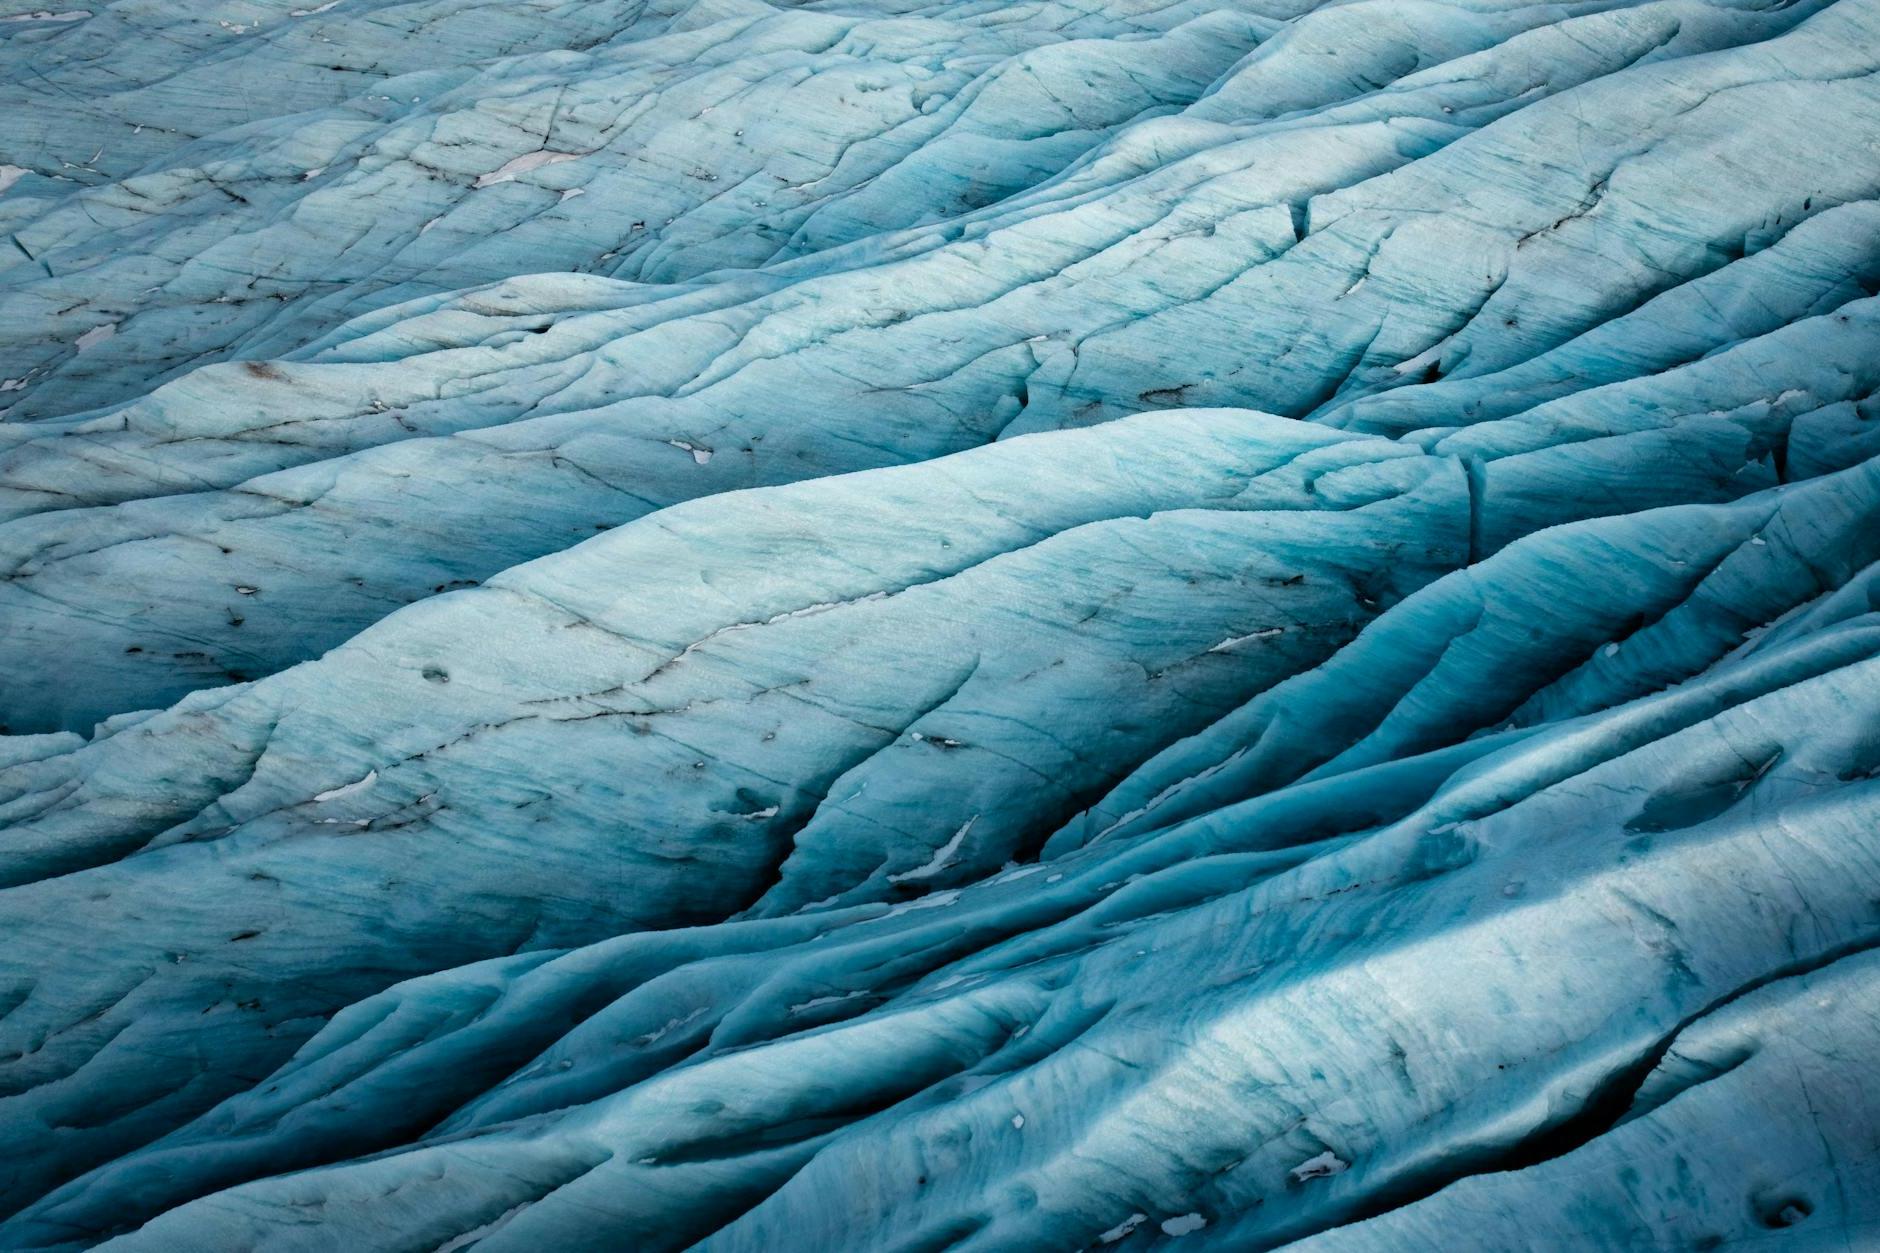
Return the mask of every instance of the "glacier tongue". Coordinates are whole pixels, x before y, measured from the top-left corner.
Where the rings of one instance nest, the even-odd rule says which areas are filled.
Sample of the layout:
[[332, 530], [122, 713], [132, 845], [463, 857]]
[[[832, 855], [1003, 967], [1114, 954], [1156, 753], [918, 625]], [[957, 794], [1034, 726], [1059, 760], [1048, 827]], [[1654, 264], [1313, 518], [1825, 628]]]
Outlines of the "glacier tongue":
[[1880, 0], [1234, 2], [217, 0], [192, 8], [91, 0], [73, 9], [0, 8], [0, 400], [0, 1161], [0, 1246], [22, 1249], [767, 1249], [1727, 1247], [1769, 1238], [1869, 1243], [1880, 1226], [1872, 1085], [1880, 878]]

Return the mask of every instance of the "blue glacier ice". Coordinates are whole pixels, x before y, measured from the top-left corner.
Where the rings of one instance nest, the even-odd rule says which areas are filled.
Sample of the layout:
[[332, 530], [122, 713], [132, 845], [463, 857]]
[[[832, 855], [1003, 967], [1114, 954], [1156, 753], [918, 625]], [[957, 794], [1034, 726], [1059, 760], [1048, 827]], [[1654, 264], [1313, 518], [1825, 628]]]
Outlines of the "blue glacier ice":
[[561, 1250], [1452, 1249], [1880, 1248], [1880, 304], [1880, 0], [951, 0], [71, 0], [0, 0], [0, 1076], [0, 1248], [26, 1250]]

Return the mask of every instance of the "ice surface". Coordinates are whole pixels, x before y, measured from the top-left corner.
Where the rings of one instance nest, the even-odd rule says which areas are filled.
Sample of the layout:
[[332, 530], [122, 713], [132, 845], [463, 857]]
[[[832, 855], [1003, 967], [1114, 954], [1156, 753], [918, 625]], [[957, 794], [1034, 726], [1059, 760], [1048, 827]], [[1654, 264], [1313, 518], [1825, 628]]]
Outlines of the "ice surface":
[[196, 7], [113, 1], [0, 14], [0, 886], [0, 1247], [124, 1249], [1252, 1249], [1859, 1247], [1879, 1239], [1880, 555], [1880, 0], [982, 2], [691, 0], [214, 0]]

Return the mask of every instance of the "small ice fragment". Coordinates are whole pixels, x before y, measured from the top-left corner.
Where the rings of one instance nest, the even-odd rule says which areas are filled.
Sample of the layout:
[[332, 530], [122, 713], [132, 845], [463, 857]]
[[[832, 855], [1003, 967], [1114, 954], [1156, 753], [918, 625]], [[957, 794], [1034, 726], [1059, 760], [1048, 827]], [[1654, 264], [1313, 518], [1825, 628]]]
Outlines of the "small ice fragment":
[[1167, 1236], [1176, 1237], [1188, 1234], [1206, 1227], [1207, 1221], [1200, 1213], [1191, 1213], [1166, 1220], [1159, 1225]]
[[30, 171], [25, 167], [9, 164], [0, 164], [0, 193], [4, 193], [16, 182]]
[[1601, 649], [1602, 656], [1609, 658], [1618, 654], [1620, 647], [1618, 643], [1614, 642], [1610, 642]]
[[1025, 1125], [1026, 1120], [1022, 1114], [1012, 1116], [1011, 1123], [1014, 1129], [1022, 1129]]
[[1113, 1243], [1123, 1239], [1134, 1232], [1140, 1225], [1147, 1221], [1147, 1215], [1139, 1212], [1132, 1214], [1121, 1223], [1099, 1235], [1098, 1242], [1104, 1244]]

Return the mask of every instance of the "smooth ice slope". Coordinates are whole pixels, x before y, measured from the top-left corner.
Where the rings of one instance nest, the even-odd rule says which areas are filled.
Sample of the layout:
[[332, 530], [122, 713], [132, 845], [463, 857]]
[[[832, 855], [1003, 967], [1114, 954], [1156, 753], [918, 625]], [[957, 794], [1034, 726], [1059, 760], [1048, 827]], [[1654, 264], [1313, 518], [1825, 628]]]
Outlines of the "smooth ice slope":
[[0, 446], [0, 1229], [15, 1249], [823, 1249], [1853, 1247], [1880, 1241], [1880, 1034], [1880, 0], [1078, 4], [241, 0], [42, 9], [0, 3]]

